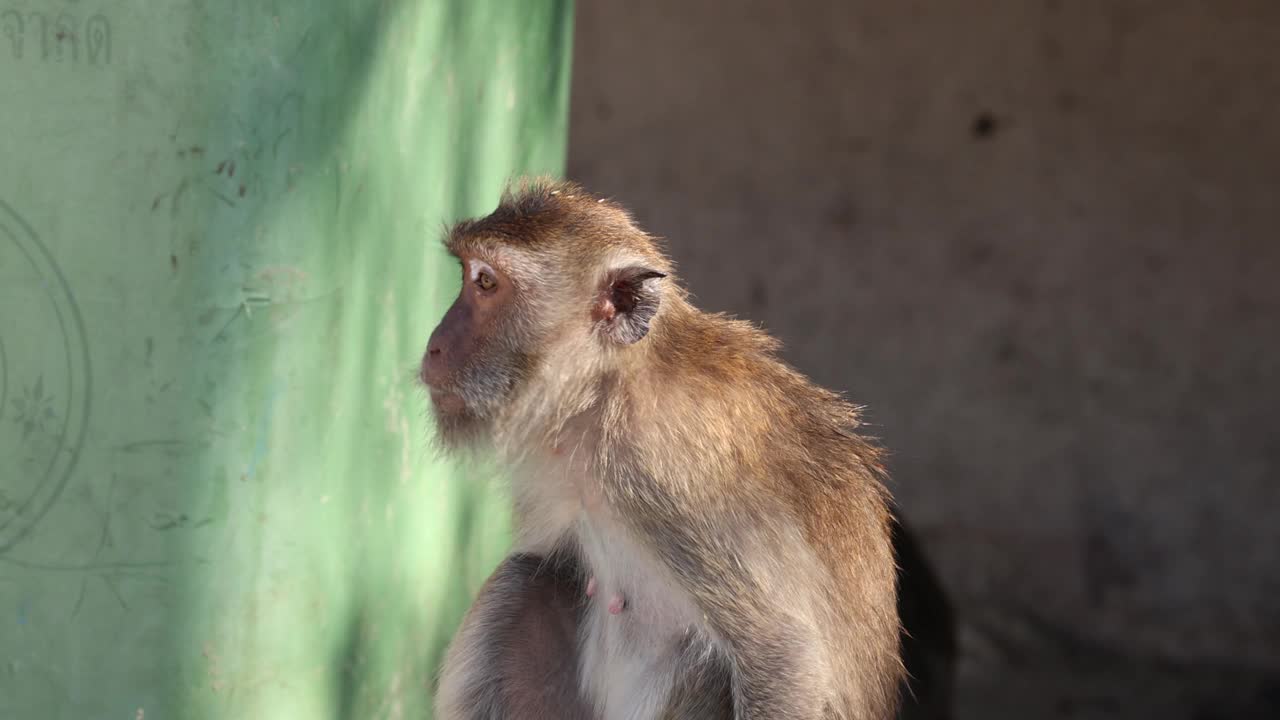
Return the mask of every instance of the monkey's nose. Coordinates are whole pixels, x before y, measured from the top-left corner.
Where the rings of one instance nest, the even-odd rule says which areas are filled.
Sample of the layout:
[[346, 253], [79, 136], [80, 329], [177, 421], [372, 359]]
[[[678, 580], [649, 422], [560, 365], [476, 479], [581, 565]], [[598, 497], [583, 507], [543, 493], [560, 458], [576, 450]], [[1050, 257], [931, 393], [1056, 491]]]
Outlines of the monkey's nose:
[[420, 380], [429, 387], [439, 389], [442, 385], [447, 373], [445, 368], [447, 364], [444, 358], [442, 344], [434, 337], [428, 345], [427, 351], [422, 359], [420, 371]]
[[432, 366], [439, 364], [439, 356], [440, 352], [439, 348], [433, 348], [429, 347], [427, 353], [421, 360], [419, 372], [419, 378], [422, 383], [429, 387], [433, 386], [432, 380], [433, 378]]

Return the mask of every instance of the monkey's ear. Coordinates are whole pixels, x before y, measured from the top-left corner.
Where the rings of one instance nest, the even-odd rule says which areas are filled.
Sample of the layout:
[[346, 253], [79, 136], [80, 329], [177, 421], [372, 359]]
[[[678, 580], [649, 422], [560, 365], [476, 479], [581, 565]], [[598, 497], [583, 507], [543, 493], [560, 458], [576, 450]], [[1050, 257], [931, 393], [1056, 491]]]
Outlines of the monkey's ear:
[[650, 322], [656, 313], [660, 303], [660, 290], [653, 281], [667, 276], [663, 273], [640, 265], [611, 271], [607, 277], [594, 310], [597, 320], [601, 322], [606, 336], [621, 344], [632, 344], [644, 338], [649, 330]]

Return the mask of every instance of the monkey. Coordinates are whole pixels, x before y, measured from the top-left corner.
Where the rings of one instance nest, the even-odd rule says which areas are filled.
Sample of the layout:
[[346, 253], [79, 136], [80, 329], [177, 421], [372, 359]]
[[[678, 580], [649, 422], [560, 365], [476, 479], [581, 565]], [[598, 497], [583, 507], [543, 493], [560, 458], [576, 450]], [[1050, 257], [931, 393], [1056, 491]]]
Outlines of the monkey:
[[431, 335], [418, 372], [430, 401], [437, 443], [446, 452], [494, 457], [509, 477], [514, 538], [511, 553], [483, 584], [446, 651], [437, 682], [435, 708], [441, 720], [568, 718], [572, 720], [882, 720], [895, 716], [902, 674], [888, 474], [879, 442], [861, 434], [861, 410], [780, 360], [778, 341], [747, 321], [696, 309], [659, 240], [640, 228], [627, 209], [572, 182], [535, 177], [510, 184], [491, 214], [458, 222], [444, 232], [444, 248], [460, 265], [462, 289]]

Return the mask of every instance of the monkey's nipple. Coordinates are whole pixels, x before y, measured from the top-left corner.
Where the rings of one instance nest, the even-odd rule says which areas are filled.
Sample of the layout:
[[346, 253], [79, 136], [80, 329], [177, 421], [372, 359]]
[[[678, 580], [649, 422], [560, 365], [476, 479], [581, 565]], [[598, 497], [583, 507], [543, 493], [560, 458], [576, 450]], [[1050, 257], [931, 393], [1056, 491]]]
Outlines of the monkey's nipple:
[[[621, 593], [615, 593], [611, 598], [608, 607], [609, 614], [618, 615], [625, 609], [626, 603], [624, 598]], [[595, 595], [597, 586], [595, 577], [593, 575], [588, 581], [586, 592], [586, 597], [591, 598]]]

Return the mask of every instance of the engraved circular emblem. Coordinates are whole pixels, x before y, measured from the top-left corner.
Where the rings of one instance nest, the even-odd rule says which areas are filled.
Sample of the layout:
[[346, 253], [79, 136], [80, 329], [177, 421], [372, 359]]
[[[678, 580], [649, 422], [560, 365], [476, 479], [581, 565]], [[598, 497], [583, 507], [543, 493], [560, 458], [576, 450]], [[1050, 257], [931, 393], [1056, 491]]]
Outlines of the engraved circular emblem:
[[89, 355], [83, 321], [70, 289], [53, 257], [28, 223], [0, 199], [0, 554], [26, 538], [59, 498], [77, 463], [84, 443], [91, 398]]

